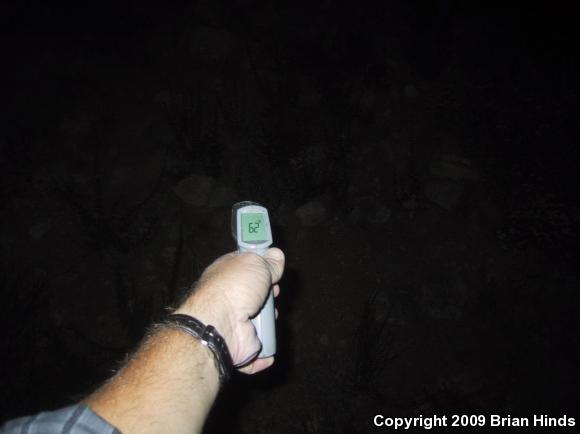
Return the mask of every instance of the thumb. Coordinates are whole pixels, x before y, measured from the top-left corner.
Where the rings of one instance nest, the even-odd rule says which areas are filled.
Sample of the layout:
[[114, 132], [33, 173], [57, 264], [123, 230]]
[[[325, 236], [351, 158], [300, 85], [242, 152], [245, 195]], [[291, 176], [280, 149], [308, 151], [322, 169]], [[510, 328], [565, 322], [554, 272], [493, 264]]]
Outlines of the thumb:
[[266, 261], [271, 275], [272, 280], [272, 284], [276, 284], [282, 277], [285, 265], [285, 255], [279, 248], [275, 248], [268, 249], [263, 257]]
[[261, 342], [258, 338], [256, 331], [252, 323], [248, 320], [244, 327], [250, 329], [251, 327], [251, 332], [248, 330], [247, 334], [245, 334], [246, 338], [240, 347], [240, 354], [233, 360], [235, 369], [243, 367], [251, 363], [257, 356], [260, 352], [262, 348]]

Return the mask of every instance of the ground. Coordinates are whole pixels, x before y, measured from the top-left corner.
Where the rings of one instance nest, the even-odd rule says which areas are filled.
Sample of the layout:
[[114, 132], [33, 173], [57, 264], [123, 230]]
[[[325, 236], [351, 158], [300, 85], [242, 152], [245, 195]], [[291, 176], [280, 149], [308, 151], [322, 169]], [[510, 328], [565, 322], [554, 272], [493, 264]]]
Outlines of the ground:
[[[229, 225], [231, 204], [239, 200], [259, 200], [271, 210], [275, 243], [287, 253], [287, 268], [277, 305], [279, 350], [274, 368], [254, 377], [237, 376], [220, 397], [208, 424], [207, 432], [368, 432], [375, 414], [406, 416], [421, 414], [571, 414], [577, 385], [578, 339], [576, 313], [578, 278], [576, 247], [580, 219], [574, 149], [579, 135], [573, 112], [578, 100], [577, 63], [566, 44], [574, 32], [563, 11], [525, 11], [470, 10], [447, 1], [428, 9], [394, 3], [363, 12], [331, 1], [317, 8], [299, 3], [278, 7], [239, 1], [233, 10], [209, 1], [162, 10], [150, 4], [110, 14], [105, 6], [84, 11], [47, 8], [44, 12], [61, 30], [50, 27], [37, 13], [15, 6], [17, 16], [28, 17], [28, 27], [14, 24], [1, 34], [7, 59], [1, 78], [6, 87], [0, 126], [2, 277], [0, 416], [4, 419], [75, 402], [108, 377], [138, 343], [148, 325], [172, 305], [214, 258], [235, 248]], [[534, 33], [540, 21], [545, 33]]]

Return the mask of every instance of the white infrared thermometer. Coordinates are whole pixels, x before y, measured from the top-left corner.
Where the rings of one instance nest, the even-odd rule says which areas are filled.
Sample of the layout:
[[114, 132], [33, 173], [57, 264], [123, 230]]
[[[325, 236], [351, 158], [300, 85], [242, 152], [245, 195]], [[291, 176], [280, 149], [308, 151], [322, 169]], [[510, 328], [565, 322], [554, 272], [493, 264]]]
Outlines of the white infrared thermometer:
[[[232, 209], [232, 233], [237, 243], [239, 252], [252, 252], [257, 254], [263, 256], [273, 241], [270, 223], [267, 209], [259, 204], [252, 202], [247, 201], [236, 203]], [[269, 294], [263, 306], [256, 316], [251, 319], [257, 332], [257, 335], [262, 344], [262, 349], [258, 356], [260, 358], [272, 357], [276, 352], [275, 315], [273, 290], [272, 292], [271, 288]]]

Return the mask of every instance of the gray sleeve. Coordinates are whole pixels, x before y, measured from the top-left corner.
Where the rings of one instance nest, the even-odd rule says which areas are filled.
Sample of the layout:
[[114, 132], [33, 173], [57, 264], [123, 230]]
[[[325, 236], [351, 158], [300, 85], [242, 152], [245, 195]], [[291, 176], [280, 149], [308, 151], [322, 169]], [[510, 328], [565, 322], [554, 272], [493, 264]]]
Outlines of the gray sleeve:
[[49, 412], [44, 412], [31, 416], [23, 417], [6, 422], [0, 429], [0, 434], [121, 434], [119, 431], [95, 413], [85, 404], [78, 404], [58, 410]]

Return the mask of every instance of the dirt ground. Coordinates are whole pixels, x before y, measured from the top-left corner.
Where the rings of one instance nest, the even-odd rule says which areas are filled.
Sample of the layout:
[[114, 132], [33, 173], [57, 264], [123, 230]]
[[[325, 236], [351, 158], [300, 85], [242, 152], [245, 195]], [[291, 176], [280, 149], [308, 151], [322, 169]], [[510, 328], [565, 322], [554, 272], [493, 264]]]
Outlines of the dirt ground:
[[316, 7], [298, 2], [285, 7], [240, 0], [232, 10], [220, 3], [203, 1], [164, 9], [148, 3], [110, 13], [109, 6], [68, 9], [47, 6], [43, 15], [18, 5], [9, 10], [29, 24], [16, 20], [0, 34], [4, 52], [2, 117], [0, 121], [1, 219], [2, 248], [0, 411], [1, 420], [75, 402], [104, 381], [136, 346], [149, 324], [160, 317], [216, 257], [235, 248], [230, 229], [230, 205], [239, 200], [258, 200], [271, 210], [275, 243], [287, 253], [287, 268], [277, 305], [279, 350], [274, 368], [254, 377], [237, 376], [220, 397], [207, 425], [207, 432], [371, 432], [374, 414], [403, 416], [441, 414], [573, 415], [578, 384], [577, 249], [580, 216], [575, 148], [577, 144], [578, 64], [569, 45], [574, 31], [564, 11], [496, 11], [490, 6], [471, 9], [447, 1], [425, 9], [400, 1], [363, 10], [333, 0]]

